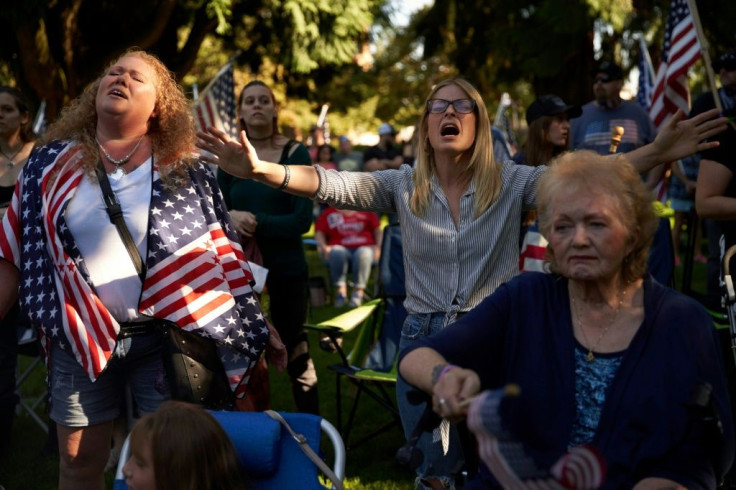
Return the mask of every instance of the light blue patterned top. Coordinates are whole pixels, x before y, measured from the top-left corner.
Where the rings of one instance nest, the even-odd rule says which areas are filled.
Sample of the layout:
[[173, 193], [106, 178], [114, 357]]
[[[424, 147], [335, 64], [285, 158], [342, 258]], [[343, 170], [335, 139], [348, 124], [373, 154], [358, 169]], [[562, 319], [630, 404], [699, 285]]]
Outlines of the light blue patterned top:
[[608, 390], [615, 376], [623, 358], [624, 351], [604, 354], [596, 353], [593, 363], [587, 361], [588, 350], [578, 343], [575, 350], [575, 392], [576, 412], [568, 448], [592, 442], [599, 423], [601, 414]]

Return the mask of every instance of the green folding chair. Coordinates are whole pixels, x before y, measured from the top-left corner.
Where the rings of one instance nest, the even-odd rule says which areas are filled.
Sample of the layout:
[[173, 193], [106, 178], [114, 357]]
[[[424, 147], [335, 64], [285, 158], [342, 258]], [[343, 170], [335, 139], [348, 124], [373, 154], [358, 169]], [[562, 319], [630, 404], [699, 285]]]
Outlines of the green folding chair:
[[[336, 386], [337, 428], [341, 435], [347, 448], [354, 448], [374, 437], [396, 426], [400, 426], [400, 419], [394, 395], [388, 390], [396, 384], [397, 374], [396, 360], [390, 372], [382, 372], [364, 368], [369, 353], [379, 335], [383, 311], [383, 303], [381, 299], [374, 299], [342, 314], [317, 324], [304, 325], [309, 329], [318, 331], [329, 339], [329, 342], [320, 342], [323, 349], [338, 353], [342, 362], [328, 366], [336, 374]], [[373, 399], [390, 414], [392, 419], [351, 444], [349, 438], [363, 392]], [[344, 377], [357, 389], [349, 411], [347, 423], [343, 425], [342, 391], [341, 382]], [[345, 352], [342, 347], [342, 338], [345, 334], [357, 330], [357, 337], [349, 352]]]

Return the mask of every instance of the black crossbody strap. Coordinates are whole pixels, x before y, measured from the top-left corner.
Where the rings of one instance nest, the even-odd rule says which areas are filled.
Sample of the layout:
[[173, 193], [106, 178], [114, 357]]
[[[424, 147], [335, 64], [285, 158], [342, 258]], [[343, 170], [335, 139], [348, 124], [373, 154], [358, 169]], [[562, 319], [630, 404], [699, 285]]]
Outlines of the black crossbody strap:
[[103, 198], [111, 223], [116, 227], [119, 234], [134, 265], [140, 279], [144, 283], [146, 272], [142, 259], [137, 247], [135, 244], [124, 220], [121, 206], [111, 187], [106, 173], [100, 161], [96, 169], [98, 179], [103, 194]]

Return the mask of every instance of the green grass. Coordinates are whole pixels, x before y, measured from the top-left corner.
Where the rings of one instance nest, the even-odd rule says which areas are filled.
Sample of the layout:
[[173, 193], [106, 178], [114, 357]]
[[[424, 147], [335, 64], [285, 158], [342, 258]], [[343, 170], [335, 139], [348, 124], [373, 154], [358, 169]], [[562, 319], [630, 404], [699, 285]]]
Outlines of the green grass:
[[[39, 456], [47, 436], [29, 416], [22, 414], [16, 417], [13, 429], [11, 452], [0, 460], [0, 484], [8, 490], [44, 490], [57, 488], [59, 458]], [[404, 442], [403, 434], [398, 427], [378, 436], [350, 451], [347, 456], [345, 489], [389, 490], [407, 490], [413, 488], [413, 474], [394, 463], [394, 453]], [[310, 352], [314, 360], [319, 378], [320, 407], [322, 416], [336, 425], [335, 376], [328, 366], [339, 361], [338, 356], [319, 349], [319, 338], [315, 332], [309, 332]], [[390, 415], [374, 401], [366, 396], [362, 396], [356, 425], [350, 438], [353, 442], [371, 430], [391, 420]], [[295, 411], [287, 374], [270, 369], [270, 380], [272, 408], [276, 410]], [[309, 312], [309, 322], [316, 322], [329, 318], [343, 311], [329, 306], [314, 308]], [[34, 373], [33, 379], [28, 381], [28, 391], [34, 393], [43, 390], [44, 369], [40, 366]], [[324, 275], [327, 279], [327, 272], [313, 251], [307, 251], [311, 275]], [[343, 380], [343, 420], [347, 419], [348, 398], [354, 394]], [[328, 440], [323, 444], [329, 463], [333, 462]], [[345, 345], [348, 349], [356, 332], [345, 338]], [[21, 364], [26, 365], [31, 358], [20, 356]], [[111, 489], [114, 471], [106, 478]], [[372, 291], [372, 283], [367, 290]]]
[[[58, 461], [56, 457], [44, 457], [39, 455], [44, 443], [46, 435], [29, 416], [22, 414], [17, 417], [13, 428], [12, 449], [0, 462], [0, 484], [8, 490], [43, 490], [56, 488], [58, 475]], [[412, 489], [413, 474], [394, 463], [394, 454], [404, 441], [403, 435], [397, 427], [348, 452], [345, 489], [394, 490]], [[330, 364], [338, 362], [337, 356], [323, 351], [319, 348], [317, 334], [310, 332], [310, 350], [320, 378], [319, 385], [321, 412], [326, 419], [336, 425], [335, 376], [328, 368]], [[361, 435], [390, 420], [390, 416], [371, 399], [363, 396], [357, 418], [358, 422], [350, 439], [357, 440]], [[285, 411], [295, 410], [286, 373], [277, 373], [272, 370], [270, 374], [272, 408]], [[705, 289], [705, 268], [703, 264], [696, 263], [693, 270], [692, 289], [696, 292], [703, 293]], [[342, 311], [327, 306], [310, 310], [309, 321], [316, 322], [329, 318]], [[312, 275], [321, 274], [327, 276], [325, 268], [318, 260], [313, 251], [307, 251]], [[29, 386], [31, 392], [36, 392], [43, 388], [43, 369], [39, 368]], [[682, 267], [676, 269], [676, 286], [682, 288]], [[347, 349], [353, 340], [354, 334], [344, 339]], [[354, 393], [343, 388], [343, 395], [346, 399]], [[20, 360], [25, 365], [30, 359], [21, 355]], [[112, 482], [112, 474], [107, 481]]]

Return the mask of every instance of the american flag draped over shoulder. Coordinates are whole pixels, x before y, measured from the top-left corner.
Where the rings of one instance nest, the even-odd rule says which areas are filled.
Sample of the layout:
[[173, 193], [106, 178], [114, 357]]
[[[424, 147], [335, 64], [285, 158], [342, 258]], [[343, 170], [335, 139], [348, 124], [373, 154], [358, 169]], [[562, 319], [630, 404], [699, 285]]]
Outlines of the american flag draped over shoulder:
[[[140, 312], [174, 322], [181, 327], [216, 340], [232, 388], [242, 396], [250, 372], [266, 345], [269, 333], [265, 320], [251, 287], [252, 277], [211, 170], [207, 165], [198, 162], [188, 173], [188, 180], [166, 186], [155, 168], [149, 220], [147, 266], [148, 270], [141, 297]], [[70, 142], [56, 142], [40, 148], [23, 168], [10, 206], [2, 223], [3, 231], [0, 235], [0, 256], [15, 264], [20, 271], [19, 303], [45, 339], [72, 353], [93, 381], [103, 372], [114, 348], [119, 325], [96, 296], [84, 263], [64, 220], [64, 211], [85, 174], [76, 163], [80, 155], [79, 148]]]
[[202, 131], [211, 126], [220, 129], [233, 138], [237, 136], [236, 112], [235, 103], [233, 73], [233, 62], [229, 62], [221, 69], [215, 77], [202, 92], [194, 104], [193, 110], [196, 129]]
[[687, 113], [689, 109], [689, 89], [687, 81], [687, 71], [701, 56], [699, 43], [693, 17], [686, 0], [672, 0], [668, 17], [660, 63], [657, 72], [650, 111], [650, 115], [656, 127], [660, 128], [665, 121], [680, 108]]

